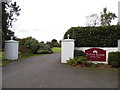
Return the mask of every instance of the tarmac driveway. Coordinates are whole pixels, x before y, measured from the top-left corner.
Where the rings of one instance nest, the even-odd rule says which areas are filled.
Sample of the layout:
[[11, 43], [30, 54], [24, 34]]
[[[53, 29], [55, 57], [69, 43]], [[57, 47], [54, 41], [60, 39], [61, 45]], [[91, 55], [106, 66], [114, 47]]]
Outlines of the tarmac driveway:
[[118, 71], [114, 70], [103, 70], [93, 69], [77, 68], [69, 65], [63, 64], [60, 63], [60, 53], [55, 53], [57, 54], [51, 54], [43, 56], [38, 56], [30, 58], [28, 58], [12, 62], [7, 65], [3, 67], [3, 88], [118, 88]]

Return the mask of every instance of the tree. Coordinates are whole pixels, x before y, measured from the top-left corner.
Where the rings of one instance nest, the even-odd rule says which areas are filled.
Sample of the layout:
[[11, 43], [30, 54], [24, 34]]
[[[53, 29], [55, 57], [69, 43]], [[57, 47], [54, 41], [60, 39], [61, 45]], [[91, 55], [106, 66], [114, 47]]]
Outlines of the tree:
[[2, 2], [2, 42], [4, 45], [4, 41], [11, 38], [10, 37], [10, 36], [14, 36], [14, 32], [11, 30], [10, 29], [12, 26], [13, 21], [16, 21], [18, 19], [15, 17], [20, 15], [21, 8], [20, 10], [20, 8], [17, 4], [16, 2], [12, 3], [10, 3]]
[[116, 18], [117, 18], [116, 14], [111, 12], [107, 12], [107, 8], [103, 8], [103, 12], [101, 12], [101, 25], [103, 26], [110, 25], [111, 21], [115, 19]]
[[47, 41], [46, 43], [50, 48], [54, 47], [52, 46], [50, 41]]
[[39, 42], [42, 43], [44, 43], [44, 41]]
[[56, 43], [57, 41], [58, 40], [54, 39], [50, 42]]
[[[20, 46], [18, 47], [21, 49], [19, 49], [23, 54], [22, 50], [23, 52], [23, 46], [26, 50], [26, 47], [28, 51], [28, 49], [33, 53], [37, 53], [37, 51], [39, 48], [39, 44], [38, 40], [35, 40], [37, 39], [30, 37], [26, 37], [28, 38], [24, 38], [19, 41], [20, 45], [19, 43]], [[25, 50], [24, 51], [25, 53]]]
[[96, 14], [92, 14], [88, 16], [86, 16], [87, 21], [86, 25], [89, 26], [95, 26], [99, 25], [100, 21], [99, 16]]
[[59, 47], [60, 46], [57, 40], [55, 39], [54, 38], [51, 42], [51, 46], [54, 47]]

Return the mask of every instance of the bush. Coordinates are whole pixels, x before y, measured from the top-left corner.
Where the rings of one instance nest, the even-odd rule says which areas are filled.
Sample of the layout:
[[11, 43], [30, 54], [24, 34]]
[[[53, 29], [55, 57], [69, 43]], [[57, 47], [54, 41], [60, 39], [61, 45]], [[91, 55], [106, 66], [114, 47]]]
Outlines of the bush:
[[83, 56], [87, 55], [81, 50], [74, 50], [74, 57]]
[[53, 51], [45, 50], [38, 50], [37, 53], [40, 54], [49, 54], [53, 53]]
[[95, 65], [91, 62], [87, 61], [87, 57], [79, 56], [80, 57], [76, 57], [73, 59], [67, 60], [67, 62], [68, 64], [76, 66], [77, 65], [82, 65], [88, 67], [93, 66], [91, 65]]
[[75, 39], [75, 46], [78, 47], [117, 47], [117, 40], [120, 39], [120, 26], [104, 26], [106, 27], [101, 26], [99, 27], [72, 27], [65, 33], [64, 38], [65, 39], [66, 39], [68, 34], [70, 35], [70, 38]]
[[43, 43], [39, 43], [39, 49], [37, 51], [38, 54], [49, 54], [53, 53], [53, 52], [49, 45]]
[[[39, 49], [39, 43], [38, 40], [35, 39], [31, 37], [24, 38], [19, 41], [20, 44], [19, 44], [20, 46], [19, 46], [20, 48], [24, 46], [24, 48], [27, 48], [25, 50], [28, 50], [28, 49], [31, 50], [32, 53], [37, 53], [38, 48]], [[21, 50], [21, 49], [20, 49]], [[26, 51], [25, 52], [26, 52]]]
[[73, 59], [69, 59], [68, 61], [67, 59], [67, 63], [71, 65], [77, 65], [77, 60]]
[[20, 46], [19, 51], [20, 51], [19, 54], [19, 58], [30, 56], [32, 55], [32, 51], [24, 46]]
[[113, 66], [114, 67], [120, 67], [120, 52], [110, 52], [108, 56], [108, 64]]

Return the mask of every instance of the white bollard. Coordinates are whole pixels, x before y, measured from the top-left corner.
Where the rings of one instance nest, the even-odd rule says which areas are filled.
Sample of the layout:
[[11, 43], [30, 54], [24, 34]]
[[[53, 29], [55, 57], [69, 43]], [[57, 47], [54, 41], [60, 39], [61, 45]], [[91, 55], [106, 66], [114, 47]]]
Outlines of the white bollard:
[[120, 40], [118, 40], [118, 50], [120, 53]]
[[64, 39], [62, 40], [61, 41], [62, 46], [61, 59], [61, 63], [67, 63], [67, 60], [71, 59], [69, 58], [74, 58], [74, 41], [76, 40], [72, 39]]

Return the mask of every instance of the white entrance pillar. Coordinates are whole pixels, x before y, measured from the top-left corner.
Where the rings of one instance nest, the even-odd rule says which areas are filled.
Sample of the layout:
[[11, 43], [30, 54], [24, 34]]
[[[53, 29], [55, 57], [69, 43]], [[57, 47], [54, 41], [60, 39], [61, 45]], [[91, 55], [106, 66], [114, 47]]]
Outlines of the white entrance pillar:
[[61, 63], [68, 63], [66, 61], [70, 59], [70, 58], [74, 58], [74, 41], [76, 40], [72, 39], [64, 39], [62, 40], [61, 41], [62, 46], [61, 59]]
[[120, 53], [120, 40], [118, 40], [118, 50]]
[[17, 60], [18, 58], [18, 46], [19, 42], [14, 40], [13, 41], [13, 37], [11, 37], [11, 40], [9, 40], [5, 41], [5, 59], [13, 60]]

